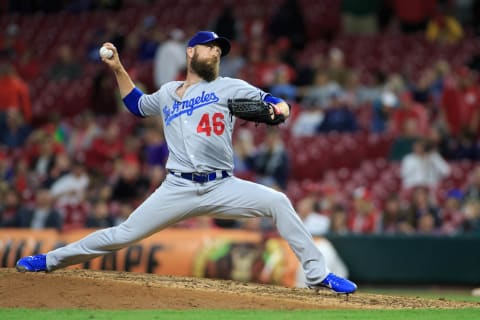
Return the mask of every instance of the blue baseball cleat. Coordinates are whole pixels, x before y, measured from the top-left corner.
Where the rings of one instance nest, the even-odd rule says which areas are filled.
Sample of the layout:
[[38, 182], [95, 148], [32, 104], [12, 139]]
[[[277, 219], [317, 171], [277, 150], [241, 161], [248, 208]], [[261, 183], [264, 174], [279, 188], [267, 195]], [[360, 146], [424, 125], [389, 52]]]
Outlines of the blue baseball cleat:
[[46, 255], [42, 254], [39, 255], [29, 256], [27, 256], [22, 258], [17, 261], [16, 265], [16, 269], [20, 272], [32, 272], [49, 271], [47, 270], [46, 261]]
[[341, 294], [351, 294], [357, 290], [357, 285], [351, 281], [340, 277], [330, 272], [325, 279], [318, 284], [309, 286], [309, 288], [314, 289], [318, 292], [321, 287], [330, 288], [333, 292]]

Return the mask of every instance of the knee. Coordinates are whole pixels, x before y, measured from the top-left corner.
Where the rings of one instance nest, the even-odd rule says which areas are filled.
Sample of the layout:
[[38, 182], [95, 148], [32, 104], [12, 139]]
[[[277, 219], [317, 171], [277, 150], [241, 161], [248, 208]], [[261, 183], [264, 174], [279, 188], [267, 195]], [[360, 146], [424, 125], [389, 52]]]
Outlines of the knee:
[[286, 209], [293, 209], [291, 202], [285, 194], [281, 192], [275, 192], [269, 200], [268, 206], [273, 209], [278, 209], [282, 211]]
[[136, 234], [135, 230], [133, 228], [129, 228], [125, 223], [123, 223], [119, 225], [114, 227], [109, 228], [110, 233], [112, 238], [115, 242], [116, 243], [122, 246], [127, 246], [139, 240], [140, 236]]

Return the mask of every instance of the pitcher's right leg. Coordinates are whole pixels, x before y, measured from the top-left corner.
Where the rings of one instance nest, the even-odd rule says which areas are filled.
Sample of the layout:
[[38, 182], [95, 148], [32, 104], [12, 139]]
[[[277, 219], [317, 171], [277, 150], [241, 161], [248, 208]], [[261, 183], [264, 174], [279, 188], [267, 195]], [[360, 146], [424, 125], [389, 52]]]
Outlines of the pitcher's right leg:
[[[189, 181], [183, 181], [168, 175], [163, 184], [134, 211], [127, 220], [118, 226], [96, 231], [78, 241], [52, 251], [47, 254], [45, 262], [41, 261], [41, 255], [22, 258], [17, 263], [17, 270], [22, 271], [51, 271], [91, 260], [96, 257], [110, 253], [128, 246], [160, 230], [185, 218], [190, 214], [192, 208], [196, 208], [196, 190]], [[40, 261], [35, 268], [29, 266], [34, 258]], [[45, 270], [37, 270], [42, 268], [42, 262]]]

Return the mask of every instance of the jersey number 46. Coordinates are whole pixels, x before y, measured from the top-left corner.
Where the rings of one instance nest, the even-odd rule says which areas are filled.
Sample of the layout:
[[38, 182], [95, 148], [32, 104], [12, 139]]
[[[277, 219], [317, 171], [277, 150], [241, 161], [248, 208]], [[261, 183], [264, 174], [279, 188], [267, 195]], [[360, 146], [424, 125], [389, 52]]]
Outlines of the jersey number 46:
[[212, 130], [214, 134], [219, 135], [223, 134], [224, 130], [225, 130], [224, 115], [221, 113], [215, 113], [210, 117], [209, 113], [204, 113], [206, 114], [203, 114], [197, 126], [197, 133], [204, 133], [208, 136], [210, 136], [212, 132]]

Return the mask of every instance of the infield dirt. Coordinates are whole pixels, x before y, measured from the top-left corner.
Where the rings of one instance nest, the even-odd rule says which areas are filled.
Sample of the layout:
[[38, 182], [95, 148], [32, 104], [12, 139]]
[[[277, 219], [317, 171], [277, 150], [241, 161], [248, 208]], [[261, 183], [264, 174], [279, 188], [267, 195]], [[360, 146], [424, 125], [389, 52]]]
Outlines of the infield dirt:
[[316, 294], [313, 290], [219, 280], [175, 277], [136, 273], [74, 269], [61, 270], [50, 273], [20, 273], [11, 268], [0, 268], [0, 307], [13, 308], [49, 308], [112, 309], [261, 309], [284, 310], [313, 309], [370, 309], [435, 308], [480, 308], [480, 303], [448, 301], [441, 299], [436, 300], [373, 294], [358, 292], [346, 298], [324, 290]]

